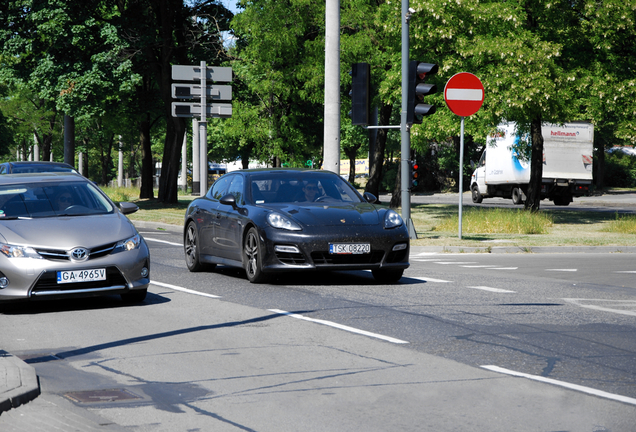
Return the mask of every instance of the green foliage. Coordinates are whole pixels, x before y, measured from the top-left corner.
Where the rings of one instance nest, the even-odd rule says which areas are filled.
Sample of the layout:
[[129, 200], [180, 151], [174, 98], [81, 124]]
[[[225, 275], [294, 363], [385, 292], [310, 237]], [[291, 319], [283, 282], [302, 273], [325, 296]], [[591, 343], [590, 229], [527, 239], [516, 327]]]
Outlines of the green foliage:
[[[495, 234], [547, 234], [550, 228], [553, 224], [553, 217], [547, 213], [543, 212], [526, 212], [518, 209], [486, 208], [472, 207], [465, 210], [462, 215], [462, 229], [464, 233]], [[444, 219], [432, 229], [436, 231], [457, 231], [459, 223], [459, 216], [455, 214]]]
[[604, 176], [604, 185], [607, 187], [622, 187], [627, 188], [632, 187], [636, 187], [636, 157], [619, 152], [615, 152], [612, 154], [606, 154]]

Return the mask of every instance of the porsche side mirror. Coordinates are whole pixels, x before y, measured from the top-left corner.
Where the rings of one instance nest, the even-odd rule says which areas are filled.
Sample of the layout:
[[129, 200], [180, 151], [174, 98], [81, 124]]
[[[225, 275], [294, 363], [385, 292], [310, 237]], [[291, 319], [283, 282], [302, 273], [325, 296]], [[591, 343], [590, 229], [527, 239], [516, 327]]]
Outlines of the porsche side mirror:
[[237, 207], [236, 200], [235, 196], [232, 194], [227, 194], [220, 199], [220, 203], [224, 205], [229, 205], [235, 208]]
[[372, 204], [377, 202], [377, 197], [374, 195], [368, 192], [365, 192], [363, 195], [364, 198], [367, 202]]

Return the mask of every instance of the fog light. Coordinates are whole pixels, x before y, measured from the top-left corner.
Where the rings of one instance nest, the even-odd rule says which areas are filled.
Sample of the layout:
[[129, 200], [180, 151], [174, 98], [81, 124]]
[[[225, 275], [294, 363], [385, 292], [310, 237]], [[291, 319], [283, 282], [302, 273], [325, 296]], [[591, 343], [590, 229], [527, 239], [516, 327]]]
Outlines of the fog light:
[[405, 243], [399, 243], [401, 244], [397, 244], [392, 248], [392, 252], [393, 251], [405, 250], [407, 246], [407, 244]]
[[149, 272], [148, 268], [147, 267], [143, 267], [141, 271], [141, 276], [145, 278], [148, 276]]
[[282, 245], [277, 245], [275, 246], [275, 250], [276, 252], [289, 253], [300, 253], [299, 249], [298, 248], [294, 246]]
[[0, 289], [6, 288], [9, 284], [9, 281], [7, 277], [3, 276], [4, 277], [0, 277]]

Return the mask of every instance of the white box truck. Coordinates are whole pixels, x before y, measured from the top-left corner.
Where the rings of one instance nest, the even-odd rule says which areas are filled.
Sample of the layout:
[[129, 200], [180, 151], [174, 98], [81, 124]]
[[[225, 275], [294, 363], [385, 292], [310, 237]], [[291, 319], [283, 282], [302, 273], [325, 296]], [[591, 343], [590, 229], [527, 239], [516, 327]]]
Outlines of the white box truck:
[[[543, 124], [542, 131], [544, 141], [543, 170], [541, 186], [541, 199], [550, 199], [557, 205], [568, 205], [574, 197], [579, 197], [588, 194], [592, 183], [593, 141], [594, 128], [592, 124], [581, 122], [561, 124]], [[511, 198], [514, 204], [520, 204], [525, 201], [530, 177], [530, 162], [517, 152], [520, 137], [517, 133], [515, 123], [506, 123], [499, 126], [496, 133], [490, 136], [479, 162], [471, 177], [470, 187], [473, 203], [481, 203], [484, 198], [495, 197]]]

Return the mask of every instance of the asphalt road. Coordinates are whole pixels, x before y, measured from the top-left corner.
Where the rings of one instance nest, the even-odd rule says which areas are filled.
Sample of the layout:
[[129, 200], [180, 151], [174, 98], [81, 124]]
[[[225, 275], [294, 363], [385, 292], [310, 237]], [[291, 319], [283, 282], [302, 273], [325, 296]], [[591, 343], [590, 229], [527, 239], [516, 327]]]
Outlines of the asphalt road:
[[[636, 213], [636, 193], [631, 191], [611, 191], [601, 195], [596, 195], [574, 198], [572, 203], [567, 206], [555, 206], [550, 200], [542, 200], [540, 204], [540, 208], [560, 211], [588, 211], [630, 213]], [[459, 205], [459, 193], [440, 193], [420, 194], [416, 193], [411, 196], [411, 204], [454, 204]], [[479, 204], [473, 204], [470, 192], [465, 192], [462, 196], [462, 206], [469, 207], [473, 206], [482, 207], [522, 208], [523, 204], [519, 205], [514, 205], [511, 199], [497, 197], [491, 198], [484, 198], [483, 202]], [[383, 194], [380, 198], [382, 202], [390, 202], [390, 196]]]
[[[368, 271], [285, 275], [268, 284], [251, 285], [241, 270], [219, 266], [215, 272], [189, 273], [184, 264], [180, 229], [150, 228], [139, 228], [151, 247], [151, 290], [143, 305], [126, 306], [116, 297], [20, 305], [2, 309], [3, 348], [31, 362], [40, 377], [44, 401], [81, 418], [92, 416], [111, 430], [171, 431], [178, 430], [320, 431], [587, 430], [632, 430], [636, 416], [636, 267], [633, 254], [436, 254], [412, 252], [410, 267], [399, 285], [378, 285]], [[511, 377], [521, 372], [529, 378]]]

